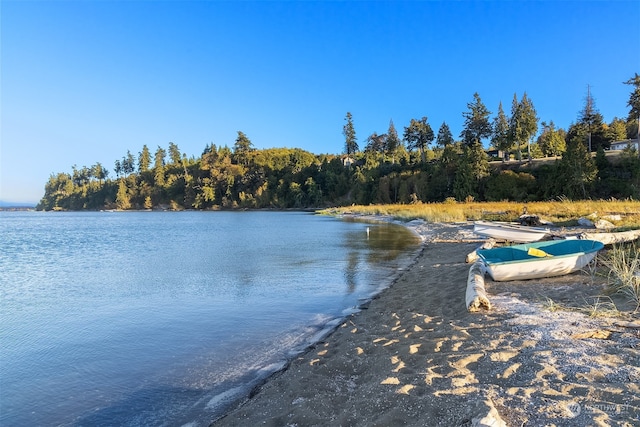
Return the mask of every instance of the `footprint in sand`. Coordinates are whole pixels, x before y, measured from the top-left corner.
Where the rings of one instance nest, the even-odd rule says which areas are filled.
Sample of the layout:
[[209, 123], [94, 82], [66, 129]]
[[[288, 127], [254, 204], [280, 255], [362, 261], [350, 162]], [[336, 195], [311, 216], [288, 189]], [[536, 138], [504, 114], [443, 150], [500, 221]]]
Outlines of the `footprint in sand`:
[[428, 367], [425, 373], [425, 378], [424, 380], [427, 385], [431, 385], [433, 384], [433, 380], [437, 378], [444, 378], [444, 375], [443, 375], [433, 371], [435, 370], [433, 369], [440, 368], [440, 366], [436, 366], [432, 367]]
[[391, 363], [398, 366], [391, 372], [396, 372], [396, 373], [403, 369], [406, 366], [404, 362], [397, 356], [392, 356], [391, 359]]
[[490, 360], [494, 362], [506, 362], [515, 357], [519, 354], [517, 351], [502, 351], [500, 352], [495, 352], [490, 354]]
[[551, 365], [547, 365], [541, 370], [537, 372], [536, 377], [539, 381], [544, 381], [549, 378], [558, 379], [562, 382], [566, 376], [553, 366]]
[[498, 378], [501, 378], [506, 379], [510, 377], [512, 375], [520, 368], [521, 364], [522, 363], [514, 363], [506, 369], [505, 370], [502, 374], [498, 374]]
[[446, 338], [441, 341], [436, 342], [436, 345], [433, 351], [436, 352], [440, 352], [442, 347], [443, 343], [449, 339], [447, 338]]
[[403, 386], [396, 391], [397, 394], [409, 394], [409, 392], [416, 386], [409, 384]]

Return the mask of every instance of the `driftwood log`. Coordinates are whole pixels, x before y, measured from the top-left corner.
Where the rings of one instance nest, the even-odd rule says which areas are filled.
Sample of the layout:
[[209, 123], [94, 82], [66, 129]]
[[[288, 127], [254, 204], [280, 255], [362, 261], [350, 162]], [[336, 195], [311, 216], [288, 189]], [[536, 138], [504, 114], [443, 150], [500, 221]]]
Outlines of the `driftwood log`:
[[476, 261], [471, 267], [468, 274], [468, 279], [466, 291], [466, 304], [468, 311], [473, 312], [480, 311], [481, 309], [490, 310], [491, 308], [491, 304], [488, 298], [485, 290], [484, 277], [485, 271], [484, 264], [480, 261]]
[[601, 242], [605, 245], [610, 245], [618, 243], [623, 243], [630, 242], [635, 240], [640, 239], [640, 230], [631, 230], [622, 232], [600, 233], [582, 233], [579, 237], [583, 239], [595, 240]]

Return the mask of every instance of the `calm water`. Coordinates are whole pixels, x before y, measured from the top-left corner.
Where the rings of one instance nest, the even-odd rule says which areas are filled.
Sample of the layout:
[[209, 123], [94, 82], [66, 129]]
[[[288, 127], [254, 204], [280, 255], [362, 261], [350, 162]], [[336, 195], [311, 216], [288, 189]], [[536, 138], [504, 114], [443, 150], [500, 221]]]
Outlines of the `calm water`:
[[417, 238], [400, 226], [350, 222], [304, 213], [241, 212], [180, 212], [64, 213], [0, 212], [0, 426], [48, 425], [207, 425], [238, 399], [245, 397], [249, 390], [302, 349], [323, 336], [339, 319], [391, 282], [398, 269], [406, 265], [417, 247]]

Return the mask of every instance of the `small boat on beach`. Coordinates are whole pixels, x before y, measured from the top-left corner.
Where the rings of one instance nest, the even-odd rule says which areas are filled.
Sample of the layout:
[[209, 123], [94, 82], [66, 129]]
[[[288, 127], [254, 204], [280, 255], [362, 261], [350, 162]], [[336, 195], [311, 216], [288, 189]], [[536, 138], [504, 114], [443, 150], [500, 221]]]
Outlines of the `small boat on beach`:
[[493, 221], [474, 221], [474, 233], [482, 236], [510, 242], [523, 243], [535, 242], [540, 240], [550, 233], [549, 228], [539, 227], [525, 226], [515, 223]]
[[551, 277], [565, 275], [579, 270], [583, 268], [594, 259], [598, 251], [604, 247], [604, 243], [594, 240], [560, 240], [537, 242], [487, 249], [477, 249], [477, 254], [484, 264], [487, 271], [494, 281], [526, 280], [530, 279]]

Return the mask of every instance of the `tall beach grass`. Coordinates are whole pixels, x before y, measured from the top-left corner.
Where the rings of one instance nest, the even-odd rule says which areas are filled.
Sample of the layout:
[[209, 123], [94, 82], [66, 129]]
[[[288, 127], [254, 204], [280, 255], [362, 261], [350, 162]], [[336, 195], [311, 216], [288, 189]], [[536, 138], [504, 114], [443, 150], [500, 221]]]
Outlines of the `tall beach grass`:
[[605, 219], [611, 222], [620, 231], [626, 229], [635, 229], [640, 228], [640, 202], [632, 200], [621, 201], [617, 200], [581, 201], [559, 200], [555, 201], [522, 203], [514, 202], [457, 202], [450, 200], [442, 203], [419, 203], [407, 205], [395, 204], [383, 205], [353, 206], [326, 209], [320, 212], [331, 214], [343, 214], [348, 213], [364, 215], [383, 215], [406, 221], [421, 219], [431, 222], [459, 222], [479, 220], [514, 221], [525, 212], [531, 215], [536, 215], [559, 226], [570, 226], [577, 225], [577, 221], [583, 216], [593, 220], [598, 219]]
[[635, 305], [634, 313], [640, 311], [640, 246], [636, 243], [615, 245], [601, 257], [600, 261], [608, 271], [608, 283], [612, 291], [620, 294], [626, 297], [631, 303]]

